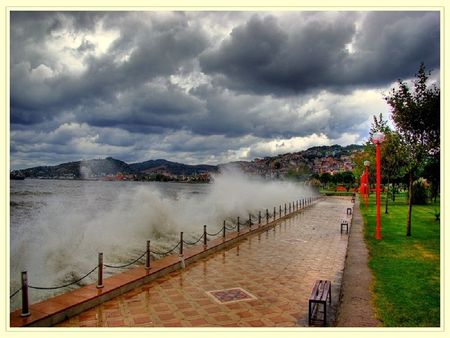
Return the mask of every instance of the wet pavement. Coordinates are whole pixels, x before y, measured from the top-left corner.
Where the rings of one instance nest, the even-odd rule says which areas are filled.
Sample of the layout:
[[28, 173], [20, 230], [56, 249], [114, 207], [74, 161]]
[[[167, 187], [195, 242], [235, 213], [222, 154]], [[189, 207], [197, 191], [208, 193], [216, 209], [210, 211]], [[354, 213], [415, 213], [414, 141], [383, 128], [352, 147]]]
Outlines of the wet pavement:
[[146, 284], [73, 317], [57, 325], [61, 327], [210, 327], [283, 327], [308, 326], [308, 301], [315, 279], [329, 279], [332, 284], [332, 300], [329, 325], [334, 325], [348, 242], [348, 234], [340, 232], [341, 219], [350, 217], [346, 215], [347, 208], [354, 206], [348, 197], [325, 197], [313, 205], [288, 219], [279, 221], [275, 227], [261, 233], [253, 235], [230, 247]]

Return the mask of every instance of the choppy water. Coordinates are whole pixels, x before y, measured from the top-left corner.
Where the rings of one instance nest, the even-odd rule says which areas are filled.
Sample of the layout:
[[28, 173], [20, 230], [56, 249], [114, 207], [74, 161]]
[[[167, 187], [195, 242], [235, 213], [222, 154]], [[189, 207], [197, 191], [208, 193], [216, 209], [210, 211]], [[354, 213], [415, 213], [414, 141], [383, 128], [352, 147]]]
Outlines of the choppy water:
[[[196, 239], [202, 232], [204, 223], [208, 225], [208, 232], [216, 232], [222, 225], [223, 220], [241, 216], [244, 220], [250, 212], [254, 213], [261, 210], [313, 195], [312, 191], [299, 184], [251, 180], [235, 172], [216, 176], [212, 184], [198, 184], [138, 182], [75, 181], [65, 180], [35, 180], [11, 181], [10, 190], [10, 294], [20, 287], [20, 271], [28, 271], [29, 285], [49, 287], [66, 284], [83, 276], [96, 266], [98, 253], [103, 251], [105, 263], [116, 265], [126, 264], [145, 252], [146, 240], [151, 240], [153, 251], [166, 251], [179, 241], [179, 231], [185, 231], [185, 239]], [[30, 303], [35, 302], [69, 290], [65, 289], [54, 291], [30, 290]], [[20, 291], [11, 301], [11, 310], [20, 307]], [[79, 284], [95, 283], [95, 272]]]

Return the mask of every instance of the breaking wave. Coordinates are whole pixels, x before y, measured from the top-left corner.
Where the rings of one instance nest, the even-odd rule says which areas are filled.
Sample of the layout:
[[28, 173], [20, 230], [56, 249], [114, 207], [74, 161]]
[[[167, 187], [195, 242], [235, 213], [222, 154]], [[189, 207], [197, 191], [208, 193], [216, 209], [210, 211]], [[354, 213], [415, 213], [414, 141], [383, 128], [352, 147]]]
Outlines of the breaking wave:
[[[298, 183], [277, 181], [265, 181], [248, 177], [235, 170], [229, 170], [213, 177], [211, 185], [191, 185], [187, 188], [178, 190], [176, 183], [159, 184], [130, 182], [97, 182], [96, 184], [84, 182], [82, 192], [69, 193], [70, 189], [65, 188], [65, 194], [59, 193], [47, 198], [44, 204], [32, 218], [11, 231], [11, 293], [20, 287], [19, 281], [20, 271], [27, 271], [30, 284], [37, 286], [54, 286], [64, 284], [90, 271], [97, 263], [98, 252], [103, 252], [105, 263], [122, 264], [132, 260], [145, 251], [146, 240], [151, 240], [153, 250], [164, 250], [179, 242], [179, 231], [184, 231], [187, 239], [197, 237], [202, 233], [203, 224], [207, 224], [209, 233], [221, 228], [223, 220], [239, 216], [245, 219], [249, 213], [253, 213], [306, 197], [312, 196], [314, 192], [307, 187]], [[31, 292], [30, 298], [32, 303], [52, 296], [56, 291]], [[20, 296], [16, 296], [11, 302], [11, 309], [19, 307]], [[94, 282], [95, 275], [88, 282]], [[12, 211], [11, 219], [15, 216]]]

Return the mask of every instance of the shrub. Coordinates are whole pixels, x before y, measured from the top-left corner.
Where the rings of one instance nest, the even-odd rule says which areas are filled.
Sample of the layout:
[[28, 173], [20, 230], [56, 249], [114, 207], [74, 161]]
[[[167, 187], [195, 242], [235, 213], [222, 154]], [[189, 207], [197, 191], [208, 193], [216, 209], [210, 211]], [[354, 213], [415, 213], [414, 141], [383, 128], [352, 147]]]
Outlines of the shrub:
[[419, 178], [419, 179], [414, 182], [413, 181], [412, 194], [412, 203], [415, 204], [422, 205], [427, 204], [429, 196], [429, 186], [427, 182], [424, 178]]

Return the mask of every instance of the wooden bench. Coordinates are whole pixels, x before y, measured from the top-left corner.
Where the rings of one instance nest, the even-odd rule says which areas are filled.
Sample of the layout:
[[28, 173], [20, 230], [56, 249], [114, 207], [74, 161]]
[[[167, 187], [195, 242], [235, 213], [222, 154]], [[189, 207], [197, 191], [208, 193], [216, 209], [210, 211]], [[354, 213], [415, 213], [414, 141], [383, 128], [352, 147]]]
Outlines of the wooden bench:
[[314, 316], [316, 320], [320, 320], [318, 317], [319, 310], [319, 306], [323, 304], [323, 317], [322, 322], [323, 326], [326, 326], [327, 316], [327, 300], [331, 305], [331, 282], [327, 280], [316, 280], [309, 300], [309, 315], [308, 324], [311, 325]]
[[343, 219], [341, 221], [340, 233], [342, 234], [342, 233], [344, 229], [344, 226], [347, 234], [348, 234], [349, 230], [349, 224], [347, 220]]

